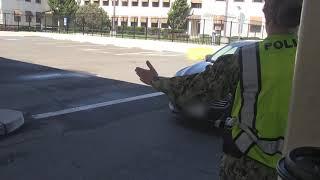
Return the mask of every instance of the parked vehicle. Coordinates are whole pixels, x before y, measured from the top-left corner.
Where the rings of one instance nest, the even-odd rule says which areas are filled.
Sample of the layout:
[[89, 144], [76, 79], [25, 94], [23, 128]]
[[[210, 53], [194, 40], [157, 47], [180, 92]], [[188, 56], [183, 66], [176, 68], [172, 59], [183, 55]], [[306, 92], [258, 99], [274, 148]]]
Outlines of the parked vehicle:
[[[231, 94], [224, 99], [220, 101], [213, 102], [209, 104], [209, 107], [204, 108], [206, 112], [202, 112], [203, 115], [195, 117], [194, 114], [200, 114], [198, 113], [189, 113], [188, 110], [182, 110], [183, 108], [176, 107], [173, 102], [169, 102], [169, 107], [172, 112], [179, 117], [179, 116], [183, 116], [184, 118], [193, 119], [199, 119], [204, 120], [215, 121], [220, 118], [221, 118], [227, 114], [231, 108], [232, 99], [232, 95]], [[195, 64], [191, 66], [186, 67], [178, 71], [175, 75], [176, 76], [183, 76], [195, 74], [200, 73], [204, 71], [208, 65], [212, 65], [219, 57], [223, 55], [234, 54], [238, 52], [238, 49], [244, 46], [252, 44], [258, 41], [250, 41], [246, 40], [248, 41], [241, 41], [230, 43], [231, 44], [225, 46], [213, 54], [209, 55], [207, 55], [205, 59], [202, 61]], [[193, 110], [198, 108], [199, 107], [195, 107]]]

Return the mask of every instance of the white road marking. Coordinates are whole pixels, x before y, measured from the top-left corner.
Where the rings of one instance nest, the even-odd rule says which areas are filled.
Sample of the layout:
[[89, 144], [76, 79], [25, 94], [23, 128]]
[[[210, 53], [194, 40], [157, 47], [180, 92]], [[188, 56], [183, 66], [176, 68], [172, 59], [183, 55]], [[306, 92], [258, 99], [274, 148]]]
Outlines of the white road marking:
[[95, 104], [82, 106], [73, 108], [66, 109], [58, 111], [45, 113], [41, 114], [32, 115], [32, 118], [37, 119], [41, 119], [58, 116], [82, 111], [100, 108], [123, 103], [139, 100], [144, 99], [155, 97], [163, 95], [163, 93], [159, 92], [155, 93], [154, 93], [137, 96], [121, 99], [104, 102]]
[[69, 45], [65, 45], [57, 46], [58, 47], [72, 47], [70, 48], [79, 47], [99, 47], [99, 45], [87, 44], [73, 44]]
[[133, 55], [148, 56], [155, 56], [170, 57], [175, 57], [180, 55], [174, 54], [159, 53], [151, 52], [135, 52], [133, 53], [124, 53], [114, 54], [117, 56], [126, 56]]
[[95, 49], [89, 48], [87, 49], [80, 49], [83, 51], [97, 51], [101, 49]]
[[16, 39], [10, 38], [12, 39], [5, 39], [3, 40], [12, 41], [17, 41], [22, 39]]
[[145, 54], [145, 56], [154, 56], [167, 57], [175, 57], [180, 55], [176, 55], [170, 54], [172, 55], [168, 54]]
[[51, 45], [64, 44], [69, 43], [67, 42], [58, 42], [60, 41], [54, 42], [47, 42], [39, 41], [34, 44], [41, 45]]

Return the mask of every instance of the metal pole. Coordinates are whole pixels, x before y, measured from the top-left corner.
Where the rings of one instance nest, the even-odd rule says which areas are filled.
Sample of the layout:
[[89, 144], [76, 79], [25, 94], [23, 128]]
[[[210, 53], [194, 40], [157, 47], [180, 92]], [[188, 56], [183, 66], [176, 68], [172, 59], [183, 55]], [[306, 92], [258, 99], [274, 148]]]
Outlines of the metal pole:
[[315, 60], [319, 53], [320, 48], [319, 47], [320, 36], [318, 34], [320, 31], [320, 23], [314, 23], [320, 15], [319, 6], [320, 8], [320, 1], [316, 0], [308, 0], [303, 3], [302, 18], [299, 33], [299, 38], [294, 79], [293, 84], [293, 89], [291, 97], [291, 105], [288, 120], [287, 134], [285, 138], [285, 147], [284, 151], [285, 153], [297, 147], [306, 146], [311, 146], [320, 147], [320, 140], [319, 142], [320, 133], [319, 129], [320, 125], [319, 117], [320, 97], [320, 85], [314, 77], [319, 77], [320, 61]]
[[47, 25], [46, 14], [44, 14], [44, 18], [45, 28], [45, 32], [47, 29]]
[[189, 29], [190, 27], [190, 19], [187, 19], [187, 31], [188, 29], [187, 38], [187, 43], [189, 43], [189, 39], [191, 34], [191, 29]]
[[157, 22], [158, 24], [158, 40], [162, 39], [161, 38], [161, 24], [159, 22], [159, 18]]
[[83, 36], [85, 34], [84, 29], [85, 31], [84, 22], [85, 24], [85, 20], [83, 16], [81, 20], [82, 24], [82, 30]]
[[73, 33], [76, 33], [76, 18], [74, 16], [73, 23]]
[[203, 27], [202, 40], [202, 44], [204, 44], [204, 43], [205, 33], [204, 35], [205, 31], [205, 24], [206, 22], [204, 18], [203, 22], [204, 21]]
[[66, 26], [67, 34], [69, 34], [69, 18], [67, 18], [67, 22]]
[[53, 31], [53, 27], [54, 19], [54, 15], [52, 15], [51, 18], [51, 31]]
[[92, 23], [91, 29], [91, 33], [92, 37], [94, 34], [93, 29], [94, 31], [94, 27]]
[[147, 41], [148, 35], [148, 17], [146, 21], [145, 34], [145, 38]]
[[59, 14], [58, 19], [58, 31], [60, 34], [60, 18], [61, 18]]
[[29, 14], [28, 19], [28, 29], [30, 32], [31, 28], [31, 16]]
[[115, 19], [114, 19], [116, 15], [116, 0], [113, 0], [113, 19], [112, 32], [113, 30], [112, 35], [115, 35]]
[[136, 18], [134, 18], [134, 38], [135, 40], [136, 30]]
[[6, 12], [5, 14], [4, 12], [4, 20], [5, 18], [4, 23], [5, 29], [6, 31], [7, 21]]
[[232, 36], [232, 32], [233, 22], [231, 20], [230, 25], [230, 34], [229, 35], [231, 39]]
[[42, 18], [42, 14], [40, 17], [40, 32], [41, 30], [42, 24], [42, 20], [41, 16]]
[[247, 39], [249, 37], [250, 29], [250, 24], [248, 24], [247, 35]]
[[103, 35], [103, 15], [101, 18], [101, 23], [100, 32], [102, 38]]
[[229, 4], [229, 0], [225, 0], [226, 2], [225, 10], [224, 25], [224, 37], [226, 37], [226, 32], [227, 28], [226, 30], [227, 26], [228, 16]]
[[[172, 42], [174, 42], [174, 29], [175, 28], [171, 28], [171, 37], [172, 35], [171, 39], [172, 37]], [[174, 27], [174, 25], [172, 26]]]
[[[124, 23], [120, 24], [122, 25], [122, 32], [121, 30], [122, 35], [121, 35], [123, 39], [124, 35]], [[122, 22], [124, 22], [124, 18], [123, 16]]]

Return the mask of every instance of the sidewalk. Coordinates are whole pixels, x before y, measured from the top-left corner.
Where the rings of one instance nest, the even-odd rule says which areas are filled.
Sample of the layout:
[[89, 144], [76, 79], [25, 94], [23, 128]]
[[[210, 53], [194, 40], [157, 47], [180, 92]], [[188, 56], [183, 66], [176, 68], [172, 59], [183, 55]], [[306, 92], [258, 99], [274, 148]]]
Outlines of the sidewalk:
[[79, 42], [87, 42], [95, 44], [106, 45], [112, 45], [120, 47], [126, 47], [133, 48], [131, 47], [139, 48], [147, 50], [160, 51], [168, 51], [182, 53], [186, 53], [192, 49], [212, 49], [213, 52], [221, 48], [223, 46], [214, 46], [206, 45], [192, 44], [176, 42], [169, 42], [150, 40], [130, 39], [110, 37], [93, 36], [89, 35], [75, 34], [60, 34], [56, 33], [36, 32], [18, 32], [0, 31], [0, 36], [18, 36], [22, 37], [27, 36], [35, 36], [55, 39], [58, 40], [67, 40]]

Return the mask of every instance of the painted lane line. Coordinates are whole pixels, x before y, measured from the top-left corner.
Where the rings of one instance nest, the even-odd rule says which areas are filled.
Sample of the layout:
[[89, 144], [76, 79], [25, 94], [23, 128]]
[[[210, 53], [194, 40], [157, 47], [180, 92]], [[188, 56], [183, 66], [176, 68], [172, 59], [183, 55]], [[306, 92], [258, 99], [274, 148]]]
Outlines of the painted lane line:
[[120, 56], [125, 56], [132, 55], [147, 56], [157, 56], [161, 57], [159, 56], [166, 57], [175, 57], [180, 55], [174, 54], [165, 54], [161, 53], [147, 52], [149, 53], [145, 52], [138, 52], [136, 53], [127, 53], [115, 54], [113, 55]]
[[5, 39], [3, 40], [10, 41], [18, 41], [22, 39], [16, 39], [12, 38], [10, 39]]
[[121, 99], [104, 102], [95, 104], [82, 106], [73, 108], [66, 109], [58, 111], [45, 113], [41, 114], [32, 115], [32, 118], [35, 119], [41, 119], [63, 115], [78, 112], [83, 111], [100, 108], [123, 103], [139, 100], [155, 97], [159, 96], [164, 95], [163, 93], [159, 92], [155, 93], [154, 93], [137, 96]]

